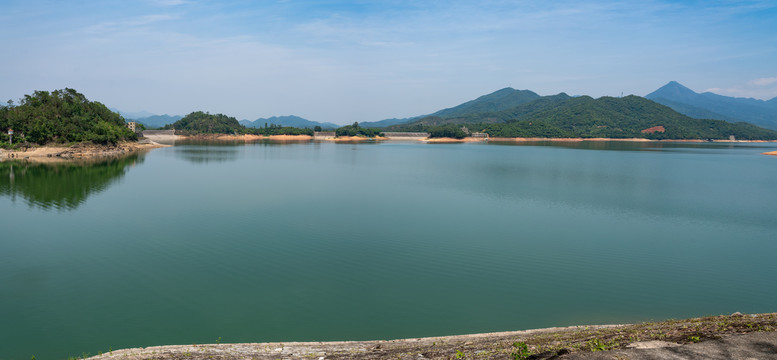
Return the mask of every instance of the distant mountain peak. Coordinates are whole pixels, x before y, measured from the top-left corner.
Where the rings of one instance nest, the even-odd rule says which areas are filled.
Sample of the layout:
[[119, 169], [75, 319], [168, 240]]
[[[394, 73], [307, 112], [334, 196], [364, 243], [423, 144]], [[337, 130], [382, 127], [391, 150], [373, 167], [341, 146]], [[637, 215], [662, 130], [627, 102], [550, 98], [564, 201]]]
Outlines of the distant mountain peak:
[[697, 93], [675, 81], [671, 81], [645, 97], [670, 107], [679, 112], [695, 118], [707, 118], [731, 121], [743, 121], [771, 129], [777, 129], [777, 103], [774, 99], [766, 101], [749, 98], [738, 98], [721, 95], [709, 92]]
[[697, 95], [697, 93], [685, 86], [676, 81], [670, 81], [665, 85], [653, 92], [647, 95], [646, 98], [667, 98], [667, 99]]

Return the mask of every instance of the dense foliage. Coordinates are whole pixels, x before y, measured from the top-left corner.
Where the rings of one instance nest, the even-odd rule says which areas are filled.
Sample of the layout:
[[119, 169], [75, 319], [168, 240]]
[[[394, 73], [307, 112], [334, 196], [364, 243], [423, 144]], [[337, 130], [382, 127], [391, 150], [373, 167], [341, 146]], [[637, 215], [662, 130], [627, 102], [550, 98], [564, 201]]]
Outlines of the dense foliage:
[[359, 126], [358, 122], [351, 125], [347, 125], [339, 128], [335, 131], [337, 137], [348, 137], [355, 136], [370, 137], [374, 137], [379, 136], [381, 131], [379, 129], [371, 128], [363, 128]]
[[[604, 97], [596, 99], [587, 96], [571, 97], [563, 94], [548, 96], [504, 110], [495, 112], [471, 113], [453, 117], [428, 116], [408, 124], [389, 127], [389, 131], [431, 131], [440, 126], [451, 126], [465, 124], [469, 127], [487, 132], [491, 137], [526, 137], [637, 138], [660, 139], [727, 139], [733, 135], [738, 139], [757, 140], [777, 139], [777, 132], [745, 123], [734, 123], [718, 120], [694, 119], [676, 112], [670, 108], [639, 96], [629, 96], [622, 98]], [[663, 125], [665, 132], [644, 133], [641, 131]]]
[[313, 135], [313, 130], [271, 124], [262, 128], [247, 128], [238, 122], [234, 117], [230, 117], [222, 114], [211, 114], [201, 111], [197, 111], [189, 114], [172, 124], [164, 126], [163, 129], [175, 129], [177, 134], [186, 135], [209, 134], [245, 134], [268, 135]]
[[111, 111], [101, 103], [89, 101], [85, 96], [72, 89], [67, 88], [62, 90], [49, 91], [36, 91], [31, 95], [25, 95], [16, 106], [11, 100], [4, 106], [0, 107], [0, 129], [2, 133], [0, 140], [4, 144], [8, 144], [7, 128], [14, 129], [13, 143], [29, 142], [35, 144], [80, 142], [89, 141], [102, 144], [115, 143], [122, 140], [136, 140], [137, 136], [126, 127], [125, 120], [118, 114]]
[[168, 130], [175, 129], [177, 134], [241, 134], [246, 133], [246, 128], [239, 123], [234, 117], [230, 117], [222, 114], [210, 114], [206, 112], [198, 111], [189, 114], [172, 124], [165, 125], [162, 129]]
[[450, 125], [435, 126], [428, 129], [431, 138], [451, 138], [462, 139], [468, 136], [468, 132], [459, 125], [449, 124]]
[[260, 135], [308, 135], [312, 136], [314, 132], [313, 130], [305, 128], [300, 128], [271, 124], [263, 128], [247, 128], [248, 133]]
[[539, 99], [541, 96], [529, 90], [518, 90], [508, 87], [486, 95], [481, 96], [474, 100], [469, 101], [451, 108], [441, 110], [431, 114], [433, 116], [451, 118], [470, 114], [492, 112], [504, 110]]

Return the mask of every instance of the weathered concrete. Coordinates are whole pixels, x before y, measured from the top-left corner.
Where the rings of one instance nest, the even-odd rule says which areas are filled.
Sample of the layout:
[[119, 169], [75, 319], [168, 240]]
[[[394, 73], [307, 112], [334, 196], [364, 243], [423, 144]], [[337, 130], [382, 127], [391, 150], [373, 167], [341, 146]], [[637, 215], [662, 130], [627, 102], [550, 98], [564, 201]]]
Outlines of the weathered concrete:
[[141, 133], [143, 137], [157, 143], [169, 145], [173, 145], [180, 137], [177, 135], [175, 135], [175, 130], [145, 130]]
[[381, 132], [382, 136], [389, 140], [422, 140], [428, 138], [430, 135], [430, 133], [422, 132]]
[[650, 360], [667, 359], [674, 360], [705, 359], [714, 360], [777, 359], [777, 332], [756, 332], [752, 333], [726, 336], [720, 339], [710, 340], [696, 343], [653, 348], [644, 348], [622, 349], [610, 351], [568, 354], [557, 358], [568, 360], [584, 359], [589, 360], [620, 360], [624, 359], [635, 360]]
[[321, 140], [332, 139], [336, 137], [336, 133], [334, 132], [314, 132], [313, 139], [316, 140]]

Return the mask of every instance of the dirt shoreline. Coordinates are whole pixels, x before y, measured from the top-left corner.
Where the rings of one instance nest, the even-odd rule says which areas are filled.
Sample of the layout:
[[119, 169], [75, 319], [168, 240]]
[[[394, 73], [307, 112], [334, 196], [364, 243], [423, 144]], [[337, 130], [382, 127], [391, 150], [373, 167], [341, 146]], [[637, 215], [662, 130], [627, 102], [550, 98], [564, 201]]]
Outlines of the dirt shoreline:
[[736, 313], [728, 315], [637, 324], [580, 326], [465, 335], [392, 340], [361, 341], [219, 344], [156, 346], [152, 347], [117, 350], [90, 358], [94, 360], [118, 359], [129, 360], [159, 360], [182, 359], [195, 360], [218, 359], [222, 360], [253, 359], [494, 359], [530, 358], [534, 359], [567, 358], [579, 358], [596, 351], [625, 351], [655, 347], [675, 347], [751, 333], [774, 333], [777, 329], [777, 313], [746, 315]]
[[52, 145], [47, 145], [32, 147], [20, 150], [0, 150], [0, 161], [13, 160], [24, 160], [34, 162], [62, 162], [82, 160], [95, 160], [126, 155], [137, 152], [147, 151], [156, 148], [171, 146], [152, 142], [121, 142], [113, 145], [103, 145], [87, 143], [81, 143], [70, 146]]

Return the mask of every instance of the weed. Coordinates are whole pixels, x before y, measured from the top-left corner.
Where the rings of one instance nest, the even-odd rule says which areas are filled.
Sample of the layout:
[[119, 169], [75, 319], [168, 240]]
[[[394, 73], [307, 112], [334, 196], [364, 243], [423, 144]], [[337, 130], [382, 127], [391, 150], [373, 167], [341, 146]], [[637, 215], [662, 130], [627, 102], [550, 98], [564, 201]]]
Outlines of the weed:
[[689, 336], [688, 339], [691, 342], [695, 343], [701, 341], [700, 336]]
[[458, 359], [463, 359], [465, 355], [462, 350], [456, 350], [455, 358]]
[[220, 344], [222, 337], [218, 337], [217, 341], [216, 339], [216, 344]]
[[516, 342], [512, 344], [516, 349], [515, 353], [514, 351], [511, 355], [513, 359], [520, 360], [526, 359], [532, 354], [529, 350], [528, 345], [524, 342]]
[[594, 338], [588, 342], [589, 347], [591, 351], [604, 351], [608, 350], [608, 347], [606, 343], [605, 343], [601, 340], [597, 338]]

